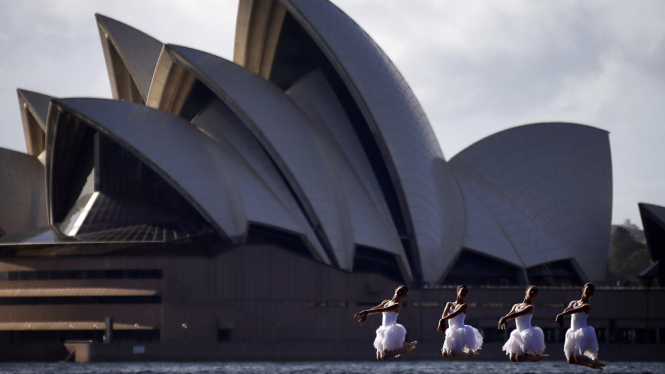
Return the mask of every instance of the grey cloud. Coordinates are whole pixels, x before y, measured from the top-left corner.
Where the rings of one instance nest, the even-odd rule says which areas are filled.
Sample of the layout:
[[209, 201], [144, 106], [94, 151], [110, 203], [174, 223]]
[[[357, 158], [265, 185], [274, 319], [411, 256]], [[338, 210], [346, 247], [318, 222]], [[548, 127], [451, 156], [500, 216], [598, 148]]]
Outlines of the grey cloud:
[[[665, 94], [665, 3], [609, 1], [566, 2], [498, 1], [476, 2], [440, 1], [332, 0], [374, 38], [402, 72], [421, 102], [435, 130], [445, 154], [449, 158], [479, 139], [512, 126], [539, 121], [568, 121], [585, 123], [609, 130], [613, 153], [615, 193], [614, 222], [629, 218], [638, 222], [637, 200], [665, 206], [665, 169], [659, 166], [665, 154], [660, 145], [664, 137], [662, 104]], [[75, 96], [111, 97], [93, 13], [99, 12], [134, 26], [164, 42], [186, 45], [232, 59], [237, 1], [172, 2], [90, 1], [3, 2], [0, 14], [0, 123], [0, 147], [25, 151], [15, 89], [20, 87], [60, 97]]]

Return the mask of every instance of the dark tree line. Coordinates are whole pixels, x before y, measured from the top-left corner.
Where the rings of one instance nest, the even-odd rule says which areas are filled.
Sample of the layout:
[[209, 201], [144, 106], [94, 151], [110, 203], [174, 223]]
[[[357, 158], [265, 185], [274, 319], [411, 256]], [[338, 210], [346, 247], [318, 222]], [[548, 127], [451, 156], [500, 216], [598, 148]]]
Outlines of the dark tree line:
[[606, 279], [610, 282], [621, 282], [621, 284], [627, 284], [636, 285], [640, 283], [637, 275], [651, 265], [648, 250], [646, 245], [634, 239], [629, 231], [621, 227], [617, 227], [612, 236], [612, 250], [608, 260], [608, 267], [609, 273]]

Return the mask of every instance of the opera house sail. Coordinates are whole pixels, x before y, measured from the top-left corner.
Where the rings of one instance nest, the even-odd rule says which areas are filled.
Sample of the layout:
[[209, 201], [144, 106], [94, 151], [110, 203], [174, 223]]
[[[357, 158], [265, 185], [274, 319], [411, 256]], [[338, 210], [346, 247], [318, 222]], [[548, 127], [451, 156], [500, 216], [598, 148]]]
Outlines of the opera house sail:
[[[604, 279], [612, 209], [612, 162], [607, 131], [571, 123], [538, 123], [509, 129], [482, 139], [447, 161], [423, 108], [394, 64], [364, 30], [329, 0], [240, 0], [233, 61], [183, 46], [166, 44], [112, 18], [96, 15], [113, 99], [55, 98], [25, 90], [17, 90], [28, 154], [0, 149], [0, 278], [18, 282], [15, 296], [0, 296], [15, 311], [0, 317], [0, 331], [11, 331], [13, 341], [44, 341], [79, 337], [101, 340], [106, 317], [113, 316], [118, 341], [252, 341], [258, 333], [241, 311], [244, 305], [266, 305], [277, 300], [304, 308], [295, 315], [310, 319], [303, 298], [319, 306], [337, 305], [345, 311], [349, 301], [365, 298], [372, 282], [404, 283], [419, 290], [460, 283], [474, 285], [574, 285]], [[298, 297], [288, 292], [290, 286], [300, 289]], [[327, 293], [337, 301], [321, 301]], [[68, 305], [81, 305], [73, 313]]]

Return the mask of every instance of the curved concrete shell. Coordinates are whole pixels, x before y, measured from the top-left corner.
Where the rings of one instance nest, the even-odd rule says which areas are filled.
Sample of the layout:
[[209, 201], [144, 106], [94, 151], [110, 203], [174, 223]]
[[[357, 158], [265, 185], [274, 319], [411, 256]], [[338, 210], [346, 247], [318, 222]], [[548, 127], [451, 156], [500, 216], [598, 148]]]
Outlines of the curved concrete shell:
[[609, 232], [612, 204], [612, 182], [611, 159], [608, 135], [606, 131], [587, 126], [565, 123], [543, 123], [514, 128], [490, 136], [474, 144], [450, 160], [451, 168], [461, 187], [467, 211], [467, 219], [464, 247], [526, 268], [563, 259], [572, 259], [588, 280], [604, 280], [610, 236]]
[[114, 99], [139, 103], [145, 103], [149, 90], [156, 64], [160, 54], [163, 44], [150, 36], [127, 25], [97, 13], [96, 18]]
[[30, 91], [17, 89], [19, 103], [26, 142], [27, 153], [32, 156], [38, 157], [43, 164], [45, 164], [45, 156], [44, 152], [45, 148], [46, 120], [50, 101], [53, 97]]
[[[215, 93], [252, 132], [280, 170], [305, 211], [324, 248], [330, 251], [329, 255], [342, 269], [351, 270], [353, 263], [353, 242], [349, 216], [339, 182], [332, 174], [334, 169], [322, 148], [318, 146], [319, 141], [311, 132], [306, 115], [280, 90], [257, 75], [231, 62], [210, 54], [179, 46], [166, 45], [156, 71], [155, 77], [172, 76], [173, 69], [185, 69]], [[186, 86], [177, 87], [172, 90], [158, 88], [175, 86], [168, 80], [161, 86], [153, 84], [147, 105], [164, 108], [163, 102], [174, 102], [173, 97], [185, 97]], [[164, 57], [168, 52], [173, 58]]]
[[660, 260], [665, 262], [665, 207], [646, 203], [638, 203], [638, 206], [644, 230], [645, 237], [649, 254], [652, 264], [650, 267], [639, 276], [656, 277], [662, 278], [665, 273], [665, 264], [660, 264]]
[[332, 159], [336, 173], [341, 182], [351, 220], [354, 240], [355, 244], [383, 250], [398, 256], [405, 273], [411, 278], [408, 262], [377, 180], [374, 176], [371, 166], [364, 154], [363, 149], [342, 107], [324, 76], [318, 69], [299, 80], [286, 92], [300, 108], [309, 116], [311, 127]]
[[0, 236], [5, 236], [39, 228], [47, 225], [46, 214], [46, 200], [44, 174], [44, 168], [37, 158], [26, 154], [0, 148]]
[[[78, 126], [86, 126], [102, 133], [133, 154], [156, 172], [187, 200], [222, 238], [226, 238], [235, 243], [242, 243], [247, 230], [247, 221], [238, 190], [225, 163], [224, 155], [216, 143], [181, 118], [137, 104], [118, 101], [97, 99], [65, 99], [53, 101], [54, 108], [50, 112], [47, 138], [48, 150], [47, 183], [50, 205], [49, 219], [54, 229], [57, 223], [53, 209], [60, 199], [59, 189], [63, 187], [71, 188], [70, 181], [58, 182], [58, 173], [65, 167], [57, 156], [63, 151], [54, 149], [56, 144], [66, 144], [57, 138], [72, 136], [79, 131], [73, 131]], [[80, 122], [72, 123], [71, 118]], [[72, 148], [71, 153], [75, 154], [76, 150]]]
[[[115, 101], [87, 99], [57, 100], [24, 90], [18, 91], [29, 154], [39, 157], [46, 166], [47, 217], [59, 242], [125, 244], [160, 243], [160, 251], [208, 243], [204, 253], [239, 244], [272, 244], [346, 271], [373, 272], [417, 286], [474, 278], [475, 284], [519, 284], [533, 278], [541, 284], [571, 284], [603, 278], [609, 238], [612, 190], [611, 159], [607, 132], [590, 127], [564, 123], [526, 125], [488, 136], [447, 163], [421, 106], [395, 66], [367, 34], [342, 11], [326, 0], [240, 0], [233, 62], [200, 51], [162, 43], [120, 22], [97, 14], [97, 21]], [[22, 231], [16, 238], [42, 236], [35, 231]]]
[[330, 265], [329, 259], [290, 192], [288, 187], [263, 148], [253, 135], [221, 100], [216, 99], [195, 117], [192, 124], [215, 141], [223, 148], [227, 155], [226, 159], [242, 197], [248, 221], [254, 223], [284, 231], [295, 233], [300, 236], [314, 258]]
[[[421, 107], [404, 79], [389, 59], [366, 33], [342, 11], [328, 1], [283, 0], [279, 2], [287, 10], [286, 18], [281, 12], [256, 11], [267, 7], [258, 1], [244, 1], [240, 3], [239, 14], [249, 14], [248, 21], [237, 26], [245, 32], [237, 32], [235, 60], [263, 75], [270, 69], [272, 81], [274, 70], [262, 66], [274, 61], [281, 48], [294, 49], [298, 46], [268, 45], [274, 40], [265, 35], [268, 31], [274, 32], [275, 26], [288, 21], [288, 17], [293, 17], [320, 49], [352, 97], [360, 112], [366, 125], [370, 129], [389, 175], [388, 182], [392, 184], [390, 194], [395, 194], [396, 206], [392, 214], [405, 244], [415, 271], [426, 282], [437, 282], [442, 278], [445, 267], [457, 254], [461, 245], [464, 217], [460, 192], [451, 174], [432, 129]], [[289, 60], [292, 64], [303, 64], [302, 70], [311, 69], [313, 63]], [[258, 62], [244, 56], [260, 55]]]

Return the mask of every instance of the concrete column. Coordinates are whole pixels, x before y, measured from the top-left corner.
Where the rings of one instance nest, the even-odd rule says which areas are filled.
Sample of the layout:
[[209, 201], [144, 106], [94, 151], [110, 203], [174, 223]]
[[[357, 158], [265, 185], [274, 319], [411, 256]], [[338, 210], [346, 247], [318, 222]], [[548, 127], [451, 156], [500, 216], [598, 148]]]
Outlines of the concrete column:
[[658, 328], [656, 328], [656, 332], [655, 336], [656, 334], [655, 341], [656, 339], [655, 343], [658, 344], [660, 343], [660, 329]]
[[105, 317], [105, 330], [104, 343], [108, 344], [112, 343], [113, 337], [113, 318], [109, 317]]

